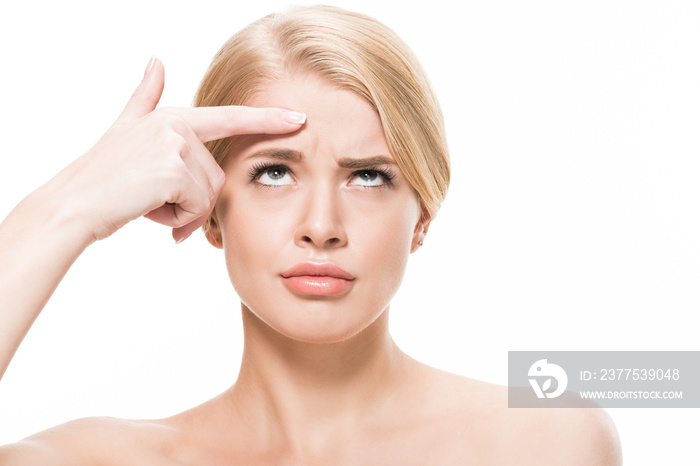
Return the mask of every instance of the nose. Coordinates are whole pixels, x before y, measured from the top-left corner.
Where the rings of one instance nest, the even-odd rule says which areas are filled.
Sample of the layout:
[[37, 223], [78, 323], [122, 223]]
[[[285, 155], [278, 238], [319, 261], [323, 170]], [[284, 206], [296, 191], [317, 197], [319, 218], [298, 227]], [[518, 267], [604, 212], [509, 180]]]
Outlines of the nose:
[[295, 233], [295, 242], [298, 246], [305, 247], [312, 246], [319, 249], [334, 249], [345, 246], [348, 242], [342, 219], [342, 209], [339, 191], [329, 186], [309, 190], [306, 194], [299, 224]]

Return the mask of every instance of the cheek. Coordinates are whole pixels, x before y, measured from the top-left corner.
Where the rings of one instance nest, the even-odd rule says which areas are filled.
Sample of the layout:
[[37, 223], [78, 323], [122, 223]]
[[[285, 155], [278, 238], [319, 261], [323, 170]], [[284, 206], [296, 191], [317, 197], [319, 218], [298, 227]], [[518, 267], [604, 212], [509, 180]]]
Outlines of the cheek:
[[413, 228], [413, 223], [406, 214], [408, 209], [394, 209], [387, 207], [380, 210], [371, 215], [362, 214], [350, 227], [351, 231], [349, 236], [355, 240], [368, 255], [368, 261], [375, 257], [376, 261], [393, 257], [399, 258], [407, 255], [410, 250], [410, 244]]
[[359, 217], [353, 223], [352, 231], [348, 231], [349, 237], [354, 239], [358, 256], [362, 257], [362, 268], [375, 284], [380, 286], [379, 294], [385, 299], [386, 295], [393, 296], [401, 283], [410, 252], [414, 230], [419, 218], [419, 202], [404, 198], [401, 202], [394, 202]]
[[266, 202], [250, 197], [244, 190], [228, 197], [217, 207], [222, 214], [222, 236], [227, 267], [233, 285], [240, 297], [245, 296], [254, 289], [254, 277], [261, 273], [270, 274], [278, 265], [280, 256], [288, 245], [285, 239], [291, 238], [292, 212], [277, 204]]

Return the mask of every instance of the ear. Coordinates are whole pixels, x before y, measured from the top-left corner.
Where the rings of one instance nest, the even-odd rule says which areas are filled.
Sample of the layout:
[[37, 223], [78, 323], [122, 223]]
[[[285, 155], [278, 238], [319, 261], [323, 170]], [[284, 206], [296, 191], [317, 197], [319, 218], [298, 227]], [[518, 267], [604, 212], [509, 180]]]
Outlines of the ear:
[[206, 237], [210, 244], [219, 249], [223, 249], [223, 244], [220, 226], [215, 212], [212, 213], [203, 226], [203, 230]]
[[422, 215], [414, 230], [411, 247], [411, 254], [417, 250], [422, 246], [428, 230], [430, 223], [430, 218], [426, 215]]

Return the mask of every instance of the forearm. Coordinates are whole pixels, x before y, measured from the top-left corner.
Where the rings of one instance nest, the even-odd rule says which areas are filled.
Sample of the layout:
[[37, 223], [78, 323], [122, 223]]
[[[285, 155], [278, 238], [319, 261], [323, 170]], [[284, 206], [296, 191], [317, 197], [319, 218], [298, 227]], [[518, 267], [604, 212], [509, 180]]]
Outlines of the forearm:
[[33, 323], [74, 261], [94, 239], [81, 227], [80, 214], [53, 192], [49, 186], [45, 186], [26, 197], [0, 225], [0, 379], [4, 373], [17, 349]]

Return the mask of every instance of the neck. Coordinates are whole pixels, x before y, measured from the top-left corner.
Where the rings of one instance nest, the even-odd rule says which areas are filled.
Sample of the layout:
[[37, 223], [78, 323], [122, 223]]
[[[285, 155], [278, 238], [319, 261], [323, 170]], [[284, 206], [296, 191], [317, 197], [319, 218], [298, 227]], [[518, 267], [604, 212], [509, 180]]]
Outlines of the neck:
[[308, 449], [309, 445], [325, 443], [327, 439], [336, 437], [373, 419], [387, 406], [386, 401], [397, 386], [406, 358], [391, 339], [388, 328], [388, 310], [384, 311], [371, 325], [356, 335], [341, 342], [320, 344], [295, 341], [280, 334], [263, 322], [243, 305], [244, 353], [238, 380], [228, 393], [238, 412], [265, 437], [274, 442], [281, 442], [293, 449]]

